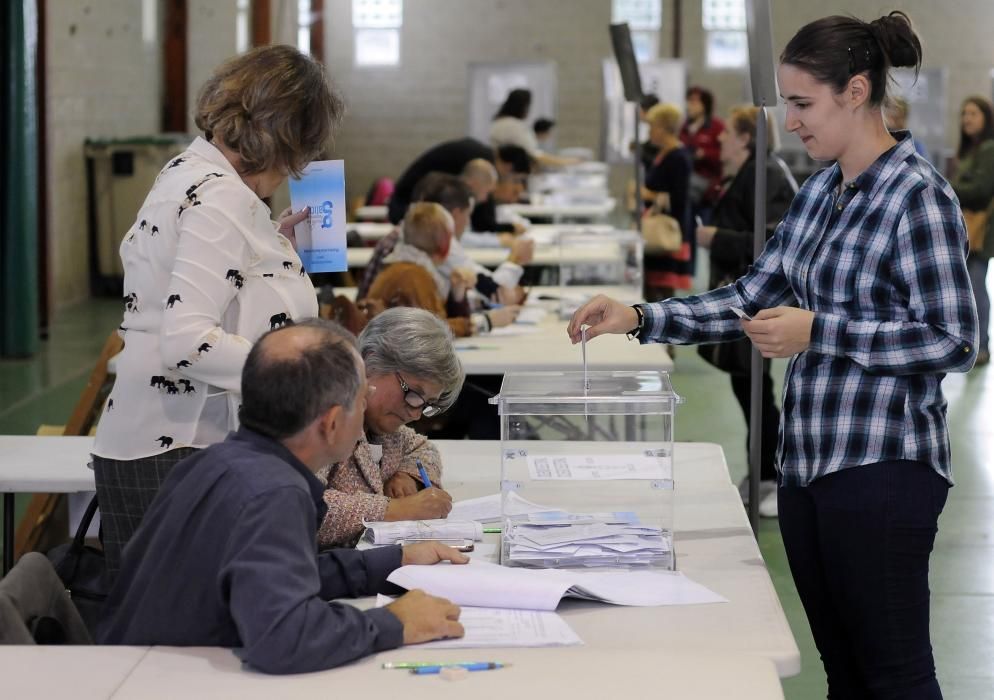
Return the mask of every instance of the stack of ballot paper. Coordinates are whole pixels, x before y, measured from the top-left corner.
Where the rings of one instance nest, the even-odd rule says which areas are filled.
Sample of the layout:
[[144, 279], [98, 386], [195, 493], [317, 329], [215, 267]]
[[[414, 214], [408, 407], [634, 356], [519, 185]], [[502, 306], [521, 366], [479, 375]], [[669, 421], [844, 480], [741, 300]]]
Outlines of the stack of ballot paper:
[[362, 539], [374, 545], [387, 545], [416, 540], [457, 540], [462, 539], [480, 541], [483, 537], [483, 529], [481, 523], [469, 520], [430, 519], [426, 520], [402, 521], [386, 521], [364, 522], [366, 529]]
[[508, 526], [503, 534], [504, 562], [509, 565], [546, 568], [569, 567], [594, 567], [598, 566], [625, 567], [655, 566], [669, 569], [673, 567], [672, 538], [670, 532], [659, 527], [640, 524], [633, 513], [574, 515], [533, 514], [516, 520]]
[[402, 566], [388, 576], [388, 581], [408, 590], [421, 589], [432, 595], [443, 597], [461, 606], [539, 610], [555, 610], [564, 596], [568, 596], [625, 606], [650, 606], [698, 604], [728, 602], [725, 598], [676, 572], [643, 569], [622, 571], [531, 569], [507, 567], [473, 559], [469, 564], [461, 565], [440, 564], [432, 566]]

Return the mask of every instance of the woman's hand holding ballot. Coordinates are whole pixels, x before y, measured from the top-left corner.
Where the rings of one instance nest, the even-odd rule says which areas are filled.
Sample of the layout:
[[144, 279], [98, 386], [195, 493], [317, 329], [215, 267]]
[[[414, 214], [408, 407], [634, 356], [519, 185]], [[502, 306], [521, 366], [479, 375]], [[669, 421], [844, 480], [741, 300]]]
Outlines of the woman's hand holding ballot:
[[812, 327], [815, 316], [814, 312], [794, 307], [781, 306], [760, 311], [750, 320], [741, 320], [742, 326], [747, 335], [764, 358], [787, 358], [804, 351], [810, 346]]
[[567, 329], [568, 335], [573, 345], [581, 341], [581, 326], [589, 326], [585, 337], [589, 340], [603, 334], [625, 334], [637, 327], [639, 322], [637, 313], [633, 308], [603, 295], [597, 295], [574, 312]]

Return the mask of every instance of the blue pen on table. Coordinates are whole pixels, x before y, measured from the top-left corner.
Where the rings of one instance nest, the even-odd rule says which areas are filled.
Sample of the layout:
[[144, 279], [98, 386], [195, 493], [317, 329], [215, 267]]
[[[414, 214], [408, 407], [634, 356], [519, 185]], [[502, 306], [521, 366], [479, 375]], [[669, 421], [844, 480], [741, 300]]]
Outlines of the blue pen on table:
[[[384, 662], [380, 668], [384, 669], [407, 670], [424, 667], [459, 667], [482, 663], [495, 663], [493, 662], [455, 661], [450, 662]], [[500, 664], [506, 666], [510, 664]]]
[[493, 670], [503, 668], [508, 665], [496, 662], [477, 662], [479, 663], [455, 664], [443, 664], [431, 666], [421, 666], [410, 670], [410, 674], [420, 675], [439, 674], [443, 668], [462, 668], [472, 672], [477, 671]]
[[416, 459], [416, 464], [421, 478], [425, 488], [432, 488], [432, 483], [420, 459]]

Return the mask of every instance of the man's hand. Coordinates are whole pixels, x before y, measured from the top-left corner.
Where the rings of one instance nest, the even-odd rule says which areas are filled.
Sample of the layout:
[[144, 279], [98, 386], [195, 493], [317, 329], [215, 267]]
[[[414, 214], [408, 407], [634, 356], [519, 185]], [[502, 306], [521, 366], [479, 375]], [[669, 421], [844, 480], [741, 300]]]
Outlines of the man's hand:
[[397, 498], [392, 498], [389, 502], [384, 518], [387, 521], [429, 519], [446, 518], [452, 507], [452, 497], [445, 491], [436, 487], [432, 487], [422, 490], [414, 495]]
[[813, 312], [793, 307], [780, 306], [775, 308], [762, 310], [755, 314], [752, 321], [742, 321], [743, 329], [764, 358], [787, 358], [806, 350], [810, 344], [813, 321], [815, 316]]
[[520, 312], [520, 306], [515, 305], [499, 308], [491, 309], [486, 312], [491, 324], [492, 329], [509, 325], [514, 322]]
[[465, 564], [469, 562], [469, 557], [454, 548], [435, 541], [426, 541], [402, 547], [402, 565], [432, 565], [447, 560], [453, 564]]
[[396, 472], [384, 485], [384, 492], [388, 497], [395, 498], [417, 495], [420, 483], [419, 479], [405, 472]]
[[534, 240], [529, 238], [518, 238], [513, 243], [507, 260], [522, 266], [528, 265], [534, 259], [535, 244]]
[[460, 608], [447, 600], [429, 595], [420, 590], [412, 590], [385, 608], [399, 619], [403, 626], [403, 644], [415, 644], [445, 638], [458, 638], [464, 635], [464, 628], [458, 621]]
[[306, 207], [294, 215], [290, 207], [281, 212], [278, 218], [278, 231], [288, 239], [296, 251], [296, 244], [294, 226], [298, 223], [302, 222], [308, 218], [310, 214], [310, 207]]
[[597, 295], [577, 310], [573, 315], [567, 329], [568, 335], [573, 345], [581, 341], [581, 326], [586, 325], [590, 326], [585, 333], [588, 340], [606, 333], [621, 334], [629, 332], [638, 325], [638, 316], [634, 309], [617, 301], [603, 295]]
[[514, 234], [519, 235], [524, 233], [528, 229], [527, 225], [519, 222], [514, 222], [512, 223]]
[[476, 272], [468, 268], [457, 268], [450, 274], [451, 293], [454, 300], [461, 301], [465, 298], [467, 291], [475, 286], [476, 282]]
[[702, 226], [697, 226], [696, 233], [696, 239], [698, 246], [705, 248], [710, 248], [717, 230], [717, 228], [713, 226]]

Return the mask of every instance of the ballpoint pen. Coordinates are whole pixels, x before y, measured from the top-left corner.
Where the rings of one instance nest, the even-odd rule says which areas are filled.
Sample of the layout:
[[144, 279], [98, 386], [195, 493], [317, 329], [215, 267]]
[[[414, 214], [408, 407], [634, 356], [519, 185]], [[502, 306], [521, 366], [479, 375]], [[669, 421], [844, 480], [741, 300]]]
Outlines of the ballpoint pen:
[[468, 671], [478, 671], [493, 670], [503, 668], [508, 665], [496, 662], [475, 662], [477, 663], [457, 664], [445, 664], [422, 666], [410, 669], [410, 674], [421, 675], [436, 674], [440, 673], [443, 668], [462, 668]]
[[418, 668], [437, 667], [443, 668], [448, 667], [462, 667], [495, 663], [500, 667], [508, 666], [509, 664], [494, 662], [456, 661], [454, 662], [386, 662], [381, 665], [382, 669], [409, 670]]
[[426, 489], [432, 487], [432, 483], [420, 459], [416, 459], [416, 464], [422, 481]]

